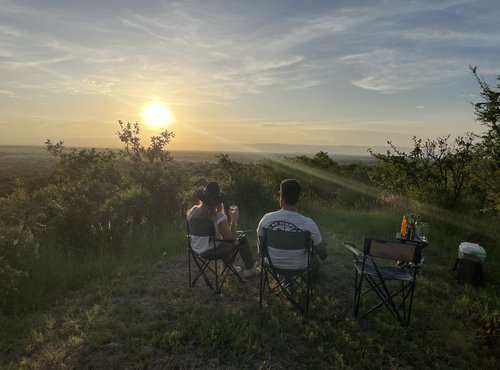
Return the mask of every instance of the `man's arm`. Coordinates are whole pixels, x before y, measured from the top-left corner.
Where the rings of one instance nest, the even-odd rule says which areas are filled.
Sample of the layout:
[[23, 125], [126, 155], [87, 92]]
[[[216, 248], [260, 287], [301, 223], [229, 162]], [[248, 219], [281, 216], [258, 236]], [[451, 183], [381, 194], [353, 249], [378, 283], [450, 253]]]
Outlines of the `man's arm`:
[[319, 229], [315, 222], [311, 220], [312, 222], [311, 237], [313, 241], [314, 244], [312, 248], [312, 251], [318, 254], [320, 258], [324, 260], [327, 256], [326, 247], [327, 242], [323, 242]]
[[328, 253], [326, 249], [327, 243], [325, 242], [323, 242], [314, 246], [313, 245], [313, 249], [314, 253], [317, 253], [319, 257], [323, 260], [326, 259]]
[[257, 236], [257, 251], [260, 256], [261, 254], [261, 246], [264, 242], [264, 237], [263, 222], [265, 215], [260, 221], [256, 230]]

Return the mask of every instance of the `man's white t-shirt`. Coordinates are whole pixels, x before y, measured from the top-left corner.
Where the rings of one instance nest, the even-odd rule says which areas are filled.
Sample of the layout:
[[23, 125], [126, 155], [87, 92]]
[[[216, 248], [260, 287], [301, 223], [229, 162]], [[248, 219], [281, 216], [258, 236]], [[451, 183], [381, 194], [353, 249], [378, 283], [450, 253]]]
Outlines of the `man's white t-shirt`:
[[[213, 244], [210, 243], [210, 236], [199, 236], [191, 235], [191, 246], [194, 251], [200, 254], [204, 253], [213, 248]], [[217, 212], [214, 218], [214, 223], [216, 235], [215, 236], [216, 239], [222, 239], [219, 229], [218, 225], [223, 221], [227, 220], [227, 216], [222, 212]], [[188, 222], [191, 218], [191, 215], [193, 208], [192, 208], [187, 211], [187, 218]], [[219, 244], [222, 242], [218, 242]]]
[[[294, 232], [309, 231], [314, 245], [321, 243], [322, 239], [319, 229], [315, 222], [311, 219], [302, 215], [295, 211], [290, 211], [281, 209], [277, 211], [265, 214], [259, 223], [257, 230], [258, 237], [264, 237], [264, 229], [279, 230]], [[307, 267], [307, 260], [304, 251], [298, 250], [291, 250], [285, 251], [268, 246], [268, 251], [274, 266], [286, 269], [301, 269]]]

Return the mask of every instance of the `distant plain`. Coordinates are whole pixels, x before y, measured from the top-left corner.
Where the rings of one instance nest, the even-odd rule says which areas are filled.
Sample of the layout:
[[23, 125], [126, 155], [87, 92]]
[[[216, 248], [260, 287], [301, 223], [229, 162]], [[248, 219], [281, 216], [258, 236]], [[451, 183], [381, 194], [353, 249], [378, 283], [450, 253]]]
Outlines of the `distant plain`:
[[[170, 152], [174, 160], [178, 161], [207, 162], [216, 162], [218, 154], [228, 154], [233, 160], [247, 163], [275, 157], [291, 157], [301, 155], [313, 156], [314, 154], [307, 152], [272, 153], [268, 152], [255, 152], [215, 151], [188, 151], [174, 150]], [[44, 146], [0, 145], [0, 168], [5, 164], [11, 163], [16, 160], [26, 161], [29, 160], [43, 161], [53, 159]], [[370, 155], [338, 154], [328, 152], [333, 160], [341, 164], [357, 163], [361, 162], [366, 163], [375, 163], [375, 161]], [[106, 148], [95, 148], [98, 150], [103, 150]], [[323, 150], [318, 146], [318, 152]], [[71, 150], [71, 147], [66, 147], [67, 150]], [[73, 149], [84, 149], [79, 147]], [[118, 151], [115, 147], [111, 149]]]

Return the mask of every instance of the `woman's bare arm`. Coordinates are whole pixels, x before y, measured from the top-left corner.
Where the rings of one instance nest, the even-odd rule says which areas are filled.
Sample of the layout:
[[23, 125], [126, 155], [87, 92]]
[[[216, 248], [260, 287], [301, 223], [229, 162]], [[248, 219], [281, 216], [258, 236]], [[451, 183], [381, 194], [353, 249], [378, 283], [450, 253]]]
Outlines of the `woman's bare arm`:
[[230, 224], [225, 220], [218, 224], [219, 231], [221, 235], [223, 240], [232, 240], [236, 239], [236, 223], [232, 222]]

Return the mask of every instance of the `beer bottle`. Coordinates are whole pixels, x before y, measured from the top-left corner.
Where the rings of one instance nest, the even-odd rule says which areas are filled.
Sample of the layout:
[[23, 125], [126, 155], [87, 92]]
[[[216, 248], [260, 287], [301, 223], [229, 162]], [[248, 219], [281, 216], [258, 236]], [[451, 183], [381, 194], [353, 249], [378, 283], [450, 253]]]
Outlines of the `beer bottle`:
[[413, 214], [410, 214], [409, 221], [408, 219], [407, 235], [407, 239], [409, 240], [413, 240], [414, 234], [415, 222]]

